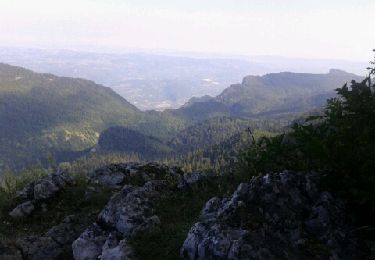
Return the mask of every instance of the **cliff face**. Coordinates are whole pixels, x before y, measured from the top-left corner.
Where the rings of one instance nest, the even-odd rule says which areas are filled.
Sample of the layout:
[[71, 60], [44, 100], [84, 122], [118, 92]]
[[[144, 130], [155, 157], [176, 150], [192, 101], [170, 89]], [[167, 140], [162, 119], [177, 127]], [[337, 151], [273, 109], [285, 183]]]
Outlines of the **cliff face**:
[[[316, 174], [304, 174], [285, 171], [252, 178], [249, 182], [240, 184], [232, 195], [225, 197], [214, 197], [208, 200], [200, 214], [194, 217], [195, 223], [180, 242], [180, 257], [187, 259], [365, 259], [370, 257], [372, 253], [369, 246], [354, 236], [344, 202], [336, 198], [332, 194], [318, 189], [319, 179]], [[171, 224], [164, 216], [163, 211], [176, 211], [174, 217], [185, 212], [178, 212], [178, 204], [172, 204], [167, 208], [156, 206], [166, 198], [180, 194], [190, 194], [177, 203], [185, 203], [188, 199], [192, 205], [199, 203], [194, 201], [194, 193], [209, 193], [208, 183], [215, 183], [215, 186], [225, 185], [225, 179], [205, 173], [184, 173], [178, 168], [173, 168], [153, 163], [143, 164], [130, 163], [109, 165], [98, 169], [86, 176], [82, 198], [75, 198], [87, 204], [93, 203], [102, 194], [107, 193], [106, 201], [94, 210], [81, 212], [77, 207], [75, 214], [66, 216], [58, 223], [52, 224], [46, 231], [33, 231], [13, 239], [4, 238], [0, 245], [0, 259], [99, 259], [132, 259], [139, 258], [139, 246], [134, 246], [140, 235], [161, 234], [160, 230]], [[66, 198], [60, 195], [67, 192], [70, 186], [81, 185], [78, 176], [64, 172], [50, 175], [28, 185], [19, 193], [18, 204], [30, 203], [34, 208], [29, 212], [23, 210], [22, 206], [16, 206], [22, 214], [12, 214], [2, 223], [7, 223], [9, 229], [15, 224], [29, 219], [36, 215], [60, 214], [53, 205]], [[142, 248], [151, 255], [153, 250], [151, 245], [145, 243]], [[189, 227], [194, 221], [182, 225]], [[85, 215], [91, 215], [94, 217], [81, 217]], [[157, 239], [165, 241], [163, 236]], [[177, 255], [177, 251], [168, 254]]]

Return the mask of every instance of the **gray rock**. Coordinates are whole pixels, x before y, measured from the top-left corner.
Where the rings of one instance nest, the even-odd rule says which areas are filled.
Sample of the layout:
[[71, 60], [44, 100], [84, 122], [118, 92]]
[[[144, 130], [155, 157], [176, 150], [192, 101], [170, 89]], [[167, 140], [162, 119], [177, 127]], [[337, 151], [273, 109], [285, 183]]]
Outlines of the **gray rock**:
[[94, 224], [87, 229], [72, 245], [74, 259], [79, 260], [101, 259], [106, 260], [128, 260], [135, 259], [134, 252], [133, 248], [130, 246], [125, 238], [122, 238], [121, 234], [115, 231], [108, 233], [104, 231], [98, 226]]
[[182, 246], [180, 256], [186, 259], [304, 259], [312, 257], [316, 259], [363, 259], [368, 255], [359, 242], [351, 236], [351, 226], [344, 222], [345, 208], [344, 204], [327, 192], [320, 192], [317, 187], [319, 179], [313, 174], [306, 175], [285, 171], [279, 174], [270, 174], [253, 178], [249, 183], [240, 184], [231, 197], [222, 199], [214, 198], [208, 201], [203, 209], [198, 223], [194, 224]]
[[98, 259], [102, 252], [102, 248], [107, 238], [107, 233], [100, 228], [100, 227], [94, 224], [88, 228], [73, 242], [72, 247], [74, 259], [79, 260], [89, 260]]
[[[58, 170], [56, 173], [52, 173], [36, 181], [29, 183], [21, 190], [17, 191], [17, 197], [22, 200], [28, 200], [19, 205], [9, 213], [13, 218], [22, 217], [30, 215], [33, 210], [35, 205], [39, 204], [43, 204], [43, 202], [48, 200], [53, 197], [61, 190], [65, 188], [66, 186], [74, 184], [75, 182], [74, 178], [67, 172]], [[46, 209], [46, 207], [42, 207], [42, 209]]]
[[75, 239], [80, 235], [85, 228], [86, 225], [82, 221], [80, 218], [73, 215], [70, 215], [65, 218], [60, 224], [53, 227], [46, 232], [44, 236], [46, 237], [50, 237], [55, 241], [62, 247], [70, 246]]
[[107, 187], [116, 189], [121, 187], [125, 183], [129, 183], [133, 178], [137, 183], [142, 182], [138, 185], [144, 185], [147, 181], [164, 180], [173, 181], [177, 182], [182, 176], [183, 172], [178, 168], [174, 167], [170, 167], [156, 163], [151, 162], [146, 164], [132, 163], [128, 163], [112, 164], [99, 168], [92, 172], [88, 176], [89, 182], [92, 184], [96, 184]]
[[48, 199], [54, 195], [55, 193], [64, 188], [68, 185], [74, 184], [74, 179], [68, 172], [64, 171], [57, 171], [56, 173], [52, 173], [47, 175], [36, 181], [26, 184], [23, 189], [17, 192], [17, 196], [22, 199], [33, 200], [35, 201]]
[[103, 247], [102, 252], [101, 259], [104, 260], [128, 260], [135, 259], [134, 252], [133, 248], [129, 245], [126, 239], [119, 240], [118, 235], [114, 232], [112, 232], [108, 237]]
[[162, 180], [167, 181], [171, 184], [177, 184], [183, 177], [183, 172], [180, 168], [174, 167], [168, 167], [168, 166], [156, 163], [147, 163], [142, 165], [138, 165], [137, 172], [136, 174], [141, 174], [141, 175], [145, 184], [149, 181], [153, 181]]
[[25, 259], [56, 259], [62, 256], [65, 252], [69, 251], [72, 243], [79, 235], [84, 229], [84, 223], [81, 222], [80, 219], [74, 216], [69, 216], [64, 219], [62, 223], [58, 225], [53, 227], [49, 230], [43, 235], [38, 235], [29, 236], [18, 239], [16, 243], [18, 248], [20, 248]]
[[213, 177], [214, 175], [213, 173], [201, 172], [193, 172], [191, 173], [184, 173], [182, 178], [180, 178], [179, 182], [177, 187], [180, 189], [186, 188], [188, 186], [194, 185], [194, 184], [199, 182], [210, 177]]
[[217, 212], [221, 204], [221, 200], [217, 197], [213, 197], [215, 198], [211, 198], [205, 205], [201, 212], [200, 216], [202, 221], [209, 222], [215, 220], [217, 215]]
[[32, 202], [31, 201], [27, 201], [19, 205], [10, 212], [9, 215], [14, 218], [21, 218], [27, 216], [28, 216], [33, 212], [35, 208]]
[[[133, 249], [128, 245], [127, 240], [140, 232], [149, 232], [160, 227], [160, 220], [154, 213], [152, 206], [152, 201], [166, 185], [166, 181], [162, 180], [154, 180], [146, 183], [141, 187], [137, 187], [129, 185], [125, 185], [120, 191], [114, 194], [103, 210], [98, 215], [97, 223], [92, 226], [82, 233], [78, 239], [74, 241], [72, 246], [73, 250], [74, 259], [95, 259], [99, 256], [103, 259], [134, 259]], [[107, 237], [107, 232], [103, 231], [104, 227], [107, 230], [113, 230]]]
[[52, 259], [57, 259], [61, 252], [61, 246], [55, 241], [51, 237], [29, 236], [24, 238], [17, 240], [17, 244], [19, 248], [21, 248], [24, 258], [29, 260]]
[[38, 201], [45, 200], [52, 197], [53, 195], [59, 191], [59, 187], [56, 185], [50, 180], [46, 179], [42, 179], [37, 183], [35, 184], [34, 189], [34, 200]]
[[34, 197], [34, 182], [33, 182], [26, 184], [23, 188], [23, 189], [16, 192], [17, 197], [21, 199], [33, 199]]
[[152, 205], [150, 199], [155, 196], [155, 189], [159, 185], [153, 186], [149, 182], [142, 187], [136, 187], [128, 185], [125, 185], [122, 190], [113, 196], [105, 207], [98, 216], [98, 222], [107, 226], [111, 226], [120, 232], [125, 236], [130, 237], [141, 231], [150, 231], [154, 229], [159, 225], [160, 221], [157, 216], [154, 215]]
[[99, 184], [106, 187], [113, 188], [119, 188], [120, 186], [124, 181], [126, 176], [129, 175], [126, 164], [110, 164], [112, 165], [105, 166], [98, 169], [92, 172], [88, 175], [89, 181], [94, 184]]

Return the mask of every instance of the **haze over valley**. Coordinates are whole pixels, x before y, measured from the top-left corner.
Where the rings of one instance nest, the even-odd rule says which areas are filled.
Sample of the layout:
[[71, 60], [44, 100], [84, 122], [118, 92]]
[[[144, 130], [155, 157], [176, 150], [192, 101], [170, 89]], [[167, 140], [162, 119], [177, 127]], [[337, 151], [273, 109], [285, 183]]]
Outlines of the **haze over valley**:
[[247, 75], [261, 75], [273, 72], [286, 72], [327, 73], [331, 68], [335, 68], [362, 75], [367, 62], [357, 62], [341, 60], [330, 60], [286, 58], [274, 56], [246, 56], [180, 52], [152, 51], [137, 52], [132, 50], [102, 53], [79, 51], [44, 49], [12, 48], [0, 47], [0, 56], [2, 62], [31, 69], [37, 72], [50, 73], [60, 76], [85, 78], [106, 86], [110, 87], [124, 98], [142, 110], [156, 109], [161, 110], [180, 107], [193, 97], [200, 97], [205, 95], [216, 96], [229, 85], [241, 82], [243, 77]]

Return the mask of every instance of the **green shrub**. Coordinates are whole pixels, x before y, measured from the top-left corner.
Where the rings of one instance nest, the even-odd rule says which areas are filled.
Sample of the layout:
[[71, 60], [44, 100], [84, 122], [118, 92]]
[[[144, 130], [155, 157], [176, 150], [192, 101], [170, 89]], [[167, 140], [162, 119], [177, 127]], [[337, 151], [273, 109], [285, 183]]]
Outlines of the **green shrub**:
[[295, 123], [289, 133], [270, 138], [263, 138], [247, 150], [242, 157], [241, 167], [253, 175], [286, 169], [301, 171], [314, 171], [322, 174], [325, 187], [347, 199], [363, 220], [372, 222], [375, 217], [375, 86], [370, 79], [375, 73], [375, 68], [369, 68], [370, 72], [368, 77], [361, 82], [352, 81], [348, 87], [346, 83], [343, 87], [336, 89], [338, 96], [328, 100], [323, 114], [319, 116], [309, 117], [302, 123]]

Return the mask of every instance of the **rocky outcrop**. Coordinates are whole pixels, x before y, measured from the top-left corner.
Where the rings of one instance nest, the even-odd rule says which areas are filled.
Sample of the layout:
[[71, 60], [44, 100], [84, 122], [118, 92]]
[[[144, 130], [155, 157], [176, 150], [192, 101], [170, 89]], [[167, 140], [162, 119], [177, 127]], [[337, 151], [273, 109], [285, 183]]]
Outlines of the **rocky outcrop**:
[[53, 196], [59, 191], [69, 185], [74, 184], [74, 179], [72, 175], [66, 171], [59, 171], [49, 174], [36, 181], [32, 182], [28, 184], [21, 190], [17, 192], [17, 197], [26, 200], [35, 201], [37, 202], [49, 199]]
[[141, 187], [136, 187], [129, 185], [125, 185], [121, 191], [114, 195], [98, 216], [98, 222], [104, 226], [114, 228], [125, 236], [130, 237], [135, 235], [141, 231], [150, 231], [156, 228], [160, 224], [160, 220], [154, 213], [151, 201], [157, 194], [157, 190], [165, 186], [165, 182], [161, 181], [150, 181]]
[[17, 243], [22, 252], [24, 259], [32, 260], [45, 259], [57, 259], [61, 252], [61, 248], [59, 244], [50, 237], [46, 236], [29, 236], [18, 240]]
[[72, 245], [74, 259], [79, 260], [93, 260], [99, 258], [105, 260], [126, 260], [135, 259], [134, 252], [131, 246], [128, 244], [127, 239], [122, 237], [122, 235], [115, 231], [109, 232], [103, 231], [98, 225], [94, 224], [84, 231], [80, 236]]
[[177, 186], [180, 189], [182, 189], [195, 184], [203, 180], [214, 177], [215, 176], [213, 173], [209, 172], [193, 172], [189, 173], [184, 173], [182, 177], [182, 179], [181, 177]]
[[125, 178], [129, 176], [133, 169], [132, 165], [124, 164], [113, 164], [99, 168], [92, 172], [88, 175], [89, 182], [92, 184], [98, 184], [106, 187], [115, 188], [119, 188], [125, 182]]
[[170, 167], [162, 165], [155, 163], [148, 163], [144, 164], [136, 163], [121, 163], [119, 164], [112, 164], [99, 168], [92, 172], [88, 175], [89, 183], [94, 184], [98, 184], [110, 188], [121, 188], [124, 184], [137, 182], [137, 185], [142, 185], [151, 180], [168, 180], [176, 182], [182, 178], [183, 173], [180, 168], [174, 167]]
[[[85, 230], [74, 242], [72, 246], [74, 259], [96, 259], [100, 257], [103, 259], [133, 259], [134, 255], [133, 250], [127, 241], [139, 233], [144, 232], [150, 232], [158, 228], [160, 224], [159, 217], [154, 213], [153, 202], [163, 189], [167, 189], [171, 184], [175, 186], [182, 177], [182, 172], [177, 168], [171, 168], [161, 165], [153, 163], [146, 164], [114, 164], [104, 167], [98, 169], [89, 175], [90, 184], [103, 185], [110, 188], [118, 188], [121, 184], [123, 186], [120, 191], [114, 194], [102, 211], [98, 215], [97, 222]], [[125, 183], [136, 183], [142, 186], [128, 185], [123, 185]]]
[[108, 234], [100, 228], [97, 224], [93, 224], [88, 228], [73, 242], [72, 247], [74, 259], [79, 260], [83, 260], [98, 259], [98, 256], [102, 253], [102, 248], [106, 240]]
[[179, 167], [169, 167], [165, 165], [161, 165], [156, 163], [148, 163], [144, 164], [134, 163], [128, 163], [124, 164], [112, 164], [97, 169], [88, 175], [89, 183], [93, 185], [100, 185], [109, 188], [120, 189], [124, 184], [137, 182], [138, 185], [142, 185], [151, 180], [167, 180], [171, 183], [176, 184], [178, 189], [183, 189], [196, 183], [208, 178], [212, 178], [215, 174], [207, 172], [200, 172], [184, 173]]
[[318, 178], [315, 174], [305, 175], [285, 171], [279, 174], [271, 174], [264, 176], [255, 177], [248, 183], [242, 183], [230, 198], [221, 199], [213, 198], [207, 202], [201, 213], [200, 221], [193, 226], [189, 232], [181, 250], [181, 257], [188, 259], [325, 259], [363, 259], [366, 254], [365, 250], [358, 241], [351, 236], [350, 227], [345, 221], [345, 206], [342, 201], [335, 199], [329, 192], [320, 192], [317, 187]]
[[102, 252], [101, 259], [104, 260], [126, 260], [135, 259], [133, 248], [129, 246], [128, 242], [125, 238], [120, 240], [119, 240], [118, 236], [114, 233], [111, 233], [108, 237], [103, 247]]
[[[154, 214], [154, 210], [152, 206], [152, 201], [158, 194], [161, 189], [166, 186], [166, 182], [161, 180], [149, 181], [141, 187], [137, 187], [129, 185], [125, 185], [118, 193], [114, 194], [103, 210], [99, 213], [97, 222], [83, 232], [79, 238], [75, 240], [72, 246], [73, 252], [75, 259], [96, 259], [100, 256], [103, 259], [132, 259], [133, 251], [128, 244], [126, 239], [132, 237], [141, 232], [149, 232], [158, 228], [160, 221], [158, 217]], [[109, 258], [113, 255], [122, 255], [126, 258]]]
[[17, 192], [17, 196], [19, 200], [24, 201], [12, 210], [9, 214], [11, 217], [16, 218], [26, 217], [32, 213], [36, 207], [36, 205], [39, 205], [55, 196], [58, 192], [65, 188], [66, 186], [74, 184], [74, 179], [68, 172], [64, 171], [57, 171], [56, 173], [52, 173], [36, 181], [29, 183], [21, 190]]
[[[136, 163], [128, 163], [124, 164], [113, 164], [100, 168], [87, 175], [87, 181], [88, 185], [85, 192], [86, 202], [105, 190], [114, 193], [106, 205], [99, 213], [95, 223], [82, 223], [77, 217], [69, 216], [60, 224], [53, 227], [45, 233], [28, 235], [17, 239], [13, 245], [2, 245], [6, 250], [0, 251], [0, 259], [59, 259], [73, 256], [76, 259], [131, 259], [135, 258], [134, 252], [129, 243], [137, 234], [157, 230], [160, 226], [160, 219], [155, 213], [153, 202], [164, 192], [179, 192], [179, 189], [186, 188], [211, 176], [210, 174], [196, 172], [196, 173], [187, 174], [177, 167], [169, 167], [155, 163], [140, 164]], [[43, 210], [59, 192], [75, 182], [74, 178], [67, 172], [57, 172], [30, 183], [17, 193], [20, 204], [9, 213], [14, 218], [27, 217], [36, 209]]]
[[69, 216], [64, 219], [62, 223], [53, 227], [44, 234], [42, 235], [33, 235], [24, 237], [17, 239], [14, 246], [6, 245], [7, 250], [3, 251], [0, 244], [0, 259], [24, 259], [28, 260], [51, 259], [58, 259], [68, 252], [72, 243], [82, 231], [85, 227], [85, 223], [82, 223], [79, 218], [73, 216]]

